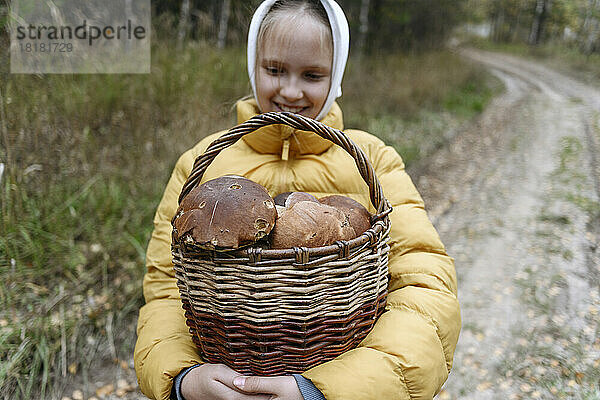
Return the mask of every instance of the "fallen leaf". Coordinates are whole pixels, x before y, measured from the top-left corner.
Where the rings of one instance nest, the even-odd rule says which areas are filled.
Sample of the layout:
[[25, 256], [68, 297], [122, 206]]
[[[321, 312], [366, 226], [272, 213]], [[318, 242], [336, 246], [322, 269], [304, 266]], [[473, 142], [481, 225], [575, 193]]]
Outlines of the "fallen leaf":
[[90, 245], [90, 251], [93, 253], [97, 253], [103, 250], [103, 246], [97, 243], [93, 243], [95, 244]]
[[554, 286], [553, 287], [552, 286], [548, 292], [548, 293], [551, 297], [555, 297], [555, 296], [559, 295], [561, 290], [560, 287]]
[[80, 390], [75, 390], [72, 394], [72, 399], [75, 400], [83, 400], [83, 392]]
[[560, 326], [564, 326], [565, 322], [565, 318], [563, 316], [559, 315], [554, 315], [556, 316], [553, 316], [552, 320], [556, 325]]
[[477, 387], [477, 391], [480, 392], [484, 391], [488, 389], [492, 386], [492, 383], [488, 381], [480, 383]]
[[95, 393], [96, 393], [97, 396], [102, 397], [109, 395], [114, 392], [114, 385], [112, 384], [108, 384], [97, 389]]
[[585, 376], [584, 373], [578, 372], [576, 372], [576, 382], [579, 384], [581, 384], [584, 377]]
[[68, 366], [68, 370], [70, 374], [75, 375], [77, 372], [77, 364], [75, 361]]
[[529, 384], [525, 383], [524, 383], [520, 385], [520, 389], [521, 391], [526, 393], [531, 391], [531, 386]]

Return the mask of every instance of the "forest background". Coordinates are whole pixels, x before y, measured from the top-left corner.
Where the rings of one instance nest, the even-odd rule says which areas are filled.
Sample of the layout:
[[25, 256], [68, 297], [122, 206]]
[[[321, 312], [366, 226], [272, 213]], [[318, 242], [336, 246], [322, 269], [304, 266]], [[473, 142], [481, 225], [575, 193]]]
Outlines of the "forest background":
[[[79, 383], [84, 397], [100, 396], [94, 377], [100, 365], [115, 364], [130, 371], [138, 308], [144, 303], [141, 288], [145, 250], [152, 228], [152, 217], [177, 157], [209, 133], [233, 126], [235, 101], [251, 92], [246, 72], [245, 39], [252, 11], [261, 1], [223, 0], [166, 0], [153, 2], [151, 74], [29, 75], [9, 74], [9, 2], [0, 4], [0, 398], [63, 398]], [[502, 88], [500, 83], [483, 68], [464, 59], [454, 51], [459, 46], [476, 46], [534, 57], [570, 71], [591, 82], [600, 82], [600, 0], [339, 0], [350, 21], [352, 44], [341, 101], [346, 126], [371, 131], [402, 153], [410, 173], [416, 176], [431, 154], [445, 145], [462, 126], [475, 118]]]

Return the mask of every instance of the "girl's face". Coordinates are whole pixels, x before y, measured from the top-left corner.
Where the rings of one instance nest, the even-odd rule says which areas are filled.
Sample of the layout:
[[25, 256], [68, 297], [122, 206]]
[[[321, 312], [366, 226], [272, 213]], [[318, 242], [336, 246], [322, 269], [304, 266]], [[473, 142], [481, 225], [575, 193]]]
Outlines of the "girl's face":
[[[320, 32], [318, 22], [311, 22], [301, 28], [283, 27], [284, 23], [278, 23], [266, 37], [258, 56], [256, 74], [256, 88], [257, 100], [262, 112], [277, 111], [284, 111], [296, 113], [314, 119], [320, 112], [328, 95], [331, 79], [332, 51], [330, 46], [323, 45]], [[289, 35], [290, 40], [269, 40], [285, 29], [284, 35]], [[272, 44], [290, 42], [287, 46]]]

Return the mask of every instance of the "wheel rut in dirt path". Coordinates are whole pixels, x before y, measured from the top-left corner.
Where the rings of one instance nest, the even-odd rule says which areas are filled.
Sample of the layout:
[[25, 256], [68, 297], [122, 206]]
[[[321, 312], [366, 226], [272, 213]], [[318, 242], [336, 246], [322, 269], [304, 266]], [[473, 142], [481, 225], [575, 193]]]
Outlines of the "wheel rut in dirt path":
[[598, 162], [600, 131], [600, 92], [538, 64], [513, 57], [469, 49], [460, 51], [464, 57], [487, 66], [505, 84], [505, 92], [494, 100], [474, 124], [455, 137], [450, 145], [433, 156], [423, 174], [415, 178], [429, 212], [451, 256], [455, 256], [463, 325], [450, 377], [438, 399], [599, 398], [600, 359], [599, 284], [600, 270], [599, 243]]

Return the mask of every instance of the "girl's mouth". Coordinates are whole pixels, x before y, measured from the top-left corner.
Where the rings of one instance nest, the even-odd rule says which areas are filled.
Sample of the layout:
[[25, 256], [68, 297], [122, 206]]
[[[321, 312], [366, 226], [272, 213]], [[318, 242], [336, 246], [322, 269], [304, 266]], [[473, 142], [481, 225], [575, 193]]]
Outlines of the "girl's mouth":
[[274, 102], [275, 106], [281, 111], [285, 112], [289, 112], [299, 114], [309, 108], [308, 106], [303, 107], [301, 106], [293, 106], [285, 105], [280, 103]]

